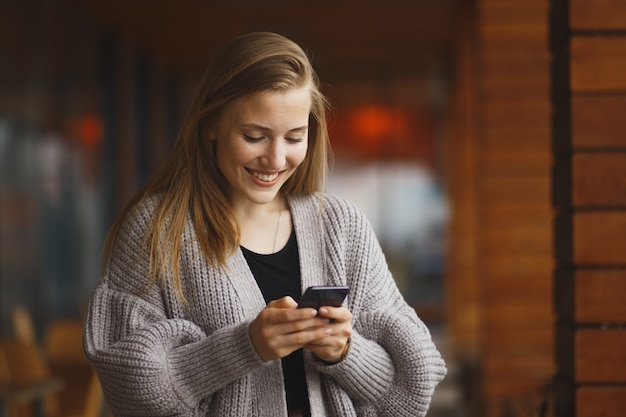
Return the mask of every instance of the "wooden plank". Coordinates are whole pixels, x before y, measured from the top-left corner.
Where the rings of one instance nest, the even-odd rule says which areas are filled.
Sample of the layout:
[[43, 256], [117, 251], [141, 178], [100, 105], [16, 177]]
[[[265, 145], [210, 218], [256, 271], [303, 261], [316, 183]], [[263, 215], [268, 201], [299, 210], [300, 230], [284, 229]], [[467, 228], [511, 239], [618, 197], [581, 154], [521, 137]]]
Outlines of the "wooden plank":
[[530, 352], [547, 354], [553, 352], [554, 338], [554, 331], [552, 323], [539, 327], [535, 327], [523, 329], [504, 329], [485, 332], [483, 336], [483, 345], [505, 350], [508, 352], [525, 353], [531, 353]]
[[451, 90], [450, 109], [446, 116], [450, 131], [442, 142], [442, 151], [447, 173], [445, 180], [451, 192], [452, 204], [457, 208], [451, 212], [449, 235], [450, 246], [447, 252], [446, 263], [448, 267], [444, 281], [446, 297], [446, 321], [450, 343], [450, 353], [461, 361], [476, 357], [479, 350], [480, 339], [479, 324], [480, 326], [479, 282], [476, 272], [477, 254], [475, 242], [476, 230], [476, 210], [475, 175], [476, 170], [475, 151], [476, 144], [475, 129], [476, 119], [475, 80], [474, 76], [476, 55], [475, 51], [476, 45], [470, 34], [473, 29], [473, 22], [470, 5], [466, 4], [459, 9], [460, 15], [459, 35], [456, 39], [454, 78], [455, 89]]
[[538, 228], [527, 228], [512, 226], [508, 229], [489, 230], [485, 230], [481, 239], [484, 256], [513, 254], [524, 255], [530, 254], [539, 256], [543, 254], [548, 254], [552, 252], [552, 230], [546, 224], [546, 227]]
[[572, 193], [573, 203], [575, 207], [588, 206], [626, 206], [626, 152], [622, 153], [607, 153], [573, 154], [573, 188]]
[[538, 322], [554, 324], [548, 321], [552, 315], [552, 294], [548, 291], [541, 293], [536, 292], [531, 285], [529, 288], [519, 288], [519, 293], [513, 294], [501, 295], [497, 297], [492, 296], [488, 288], [484, 286], [483, 291], [484, 299], [481, 304], [485, 312], [484, 319], [489, 322], [494, 322], [504, 321], [504, 316], [511, 317], [518, 315], [523, 328], [529, 327], [525, 324], [524, 320], [534, 316]]
[[539, 204], [519, 204], [507, 206], [497, 205], [499, 206], [488, 205], [481, 208], [481, 227], [492, 229], [507, 229], [513, 226], [527, 228], [552, 228], [553, 214], [549, 202], [544, 202]]
[[569, 0], [570, 14], [570, 24], [572, 30], [622, 30], [626, 29], [626, 0]]
[[513, 76], [491, 77], [486, 77], [483, 81], [482, 93], [485, 100], [505, 101], [543, 99], [548, 100], [550, 93], [550, 82], [548, 76]]
[[535, 152], [503, 152], [486, 150], [479, 158], [483, 175], [501, 177], [516, 177], [521, 178], [537, 177], [544, 178], [550, 176], [550, 170], [552, 159], [550, 153], [541, 151]]
[[570, 71], [571, 79], [571, 88], [573, 93], [588, 92], [610, 92], [626, 90], [626, 54], [626, 36], [596, 36], [592, 37], [575, 37], [571, 39]]
[[575, 375], [577, 383], [626, 383], [626, 329], [578, 329], [575, 335]]
[[516, 150], [520, 152], [530, 152], [543, 151], [550, 152], [551, 148], [551, 124], [536, 126], [488, 126], [477, 139], [479, 149], [485, 147], [495, 151], [507, 151]]
[[529, 327], [538, 326], [540, 327], [554, 322], [554, 317], [551, 303], [544, 300], [525, 300], [516, 303], [508, 302], [499, 302], [491, 300], [483, 309], [483, 327], [484, 331], [501, 330], [515, 328], [519, 328], [524, 329]]
[[626, 323], [626, 270], [620, 269], [609, 269], [597, 270], [576, 270], [575, 275], [575, 313], [576, 321], [580, 323], [591, 323], [596, 322], [607, 323]]
[[501, 349], [494, 349], [490, 351], [488, 348], [483, 361], [483, 371], [493, 376], [497, 376], [499, 380], [522, 379], [532, 379], [548, 381], [554, 370], [554, 365], [551, 353], [542, 354], [513, 355], [515, 354], [501, 353]]
[[478, 181], [479, 189], [479, 198], [483, 204], [505, 205], [518, 204], [538, 204], [550, 201], [550, 177], [543, 178], [485, 178]]
[[[480, 0], [476, 5], [478, 49], [479, 120], [477, 126], [479, 133], [476, 145], [477, 179], [476, 183], [479, 271], [481, 278], [481, 337], [482, 379], [480, 389], [485, 406], [481, 411], [485, 417], [492, 415], [484, 410], [494, 409], [493, 415], [501, 415], [500, 399], [534, 391], [549, 379], [554, 367], [543, 366], [551, 361], [552, 349], [545, 337], [550, 337], [553, 323], [550, 290], [552, 259], [548, 249], [525, 254], [527, 248], [536, 248], [545, 244], [544, 230], [550, 230], [549, 225], [526, 228], [516, 225], [517, 220], [527, 225], [540, 223], [534, 215], [527, 221], [523, 220], [524, 209], [549, 206], [550, 162], [545, 159], [550, 153], [549, 57], [547, 49], [547, 1], [505, 1]], [[540, 328], [544, 338], [531, 339]]]
[[512, 86], [516, 84], [529, 85], [540, 85], [549, 89], [550, 83], [549, 71], [550, 67], [550, 61], [548, 55], [543, 59], [537, 58], [535, 54], [524, 55], [520, 54], [504, 54], [503, 53], [485, 55], [482, 60], [484, 64], [482, 85], [487, 87], [492, 84], [495, 86], [504, 84]]
[[574, 263], [580, 265], [626, 265], [626, 211], [594, 211], [592, 212], [578, 212], [574, 214], [573, 225], [573, 255]]
[[620, 386], [603, 386], [599, 387], [581, 386], [576, 393], [576, 417], [623, 417], [626, 409], [626, 387]]
[[484, 81], [482, 93], [485, 100], [507, 101], [516, 100], [546, 99], [547, 101], [550, 94], [550, 84], [548, 78], [527, 77], [529, 78], [489, 78]]
[[505, 4], [500, 7], [481, 7], [478, 17], [480, 24], [478, 27], [478, 35], [484, 38], [499, 39], [504, 39], [509, 42], [518, 39], [539, 39], [546, 40], [548, 31], [548, 24], [547, 3], [542, 4], [538, 4], [533, 7]]
[[596, 148], [600, 149], [610, 147], [626, 147], [626, 118], [624, 114], [626, 107], [626, 95], [573, 96], [571, 101], [572, 115], [572, 130], [571, 139], [573, 148]]
[[495, 378], [488, 375], [492, 378], [486, 379], [481, 388], [482, 400], [494, 401], [498, 404], [498, 408], [496, 412], [491, 414], [481, 412], [480, 417], [500, 417], [510, 415], [511, 409], [510, 404], [503, 404], [503, 400], [513, 398], [520, 396], [533, 395], [528, 393], [539, 393], [547, 384], [550, 378], [549, 375], [540, 377], [516, 378], [512, 374], [507, 378], [503, 376]]
[[483, 104], [484, 112], [484, 121], [489, 129], [505, 126], [510, 127], [518, 126], [531, 127], [539, 127], [550, 124], [550, 104], [547, 98], [544, 100], [540, 97], [529, 100], [496, 101], [492, 100]]
[[483, 395], [488, 398], [500, 397], [517, 398], [533, 394], [538, 395], [551, 379], [555, 369], [550, 349], [547, 349], [545, 354], [533, 354], [519, 355], [503, 353], [497, 347], [494, 351], [486, 350], [480, 371], [484, 382], [482, 388]]
[[554, 266], [554, 260], [550, 254], [546, 254], [541, 256], [521, 256], [510, 254], [492, 256], [482, 260], [480, 269], [484, 280], [501, 278], [514, 279], [550, 279]]
[[560, 320], [582, 324], [626, 323], [626, 274], [626, 270], [620, 269], [560, 269], [556, 271], [554, 283], [555, 287], [554, 291], [556, 308]]
[[493, 36], [482, 36], [479, 40], [482, 46], [481, 55], [488, 54], [501, 54], [511, 50], [512, 48], [541, 60], [548, 58], [549, 60], [549, 54], [546, 39], [538, 36], [503, 37]]
[[486, 82], [491, 78], [540, 78], [549, 82], [551, 58], [547, 51], [538, 53], [538, 50], [528, 49], [508, 48], [510, 49], [496, 50], [485, 49], [481, 51], [481, 76], [485, 78], [482, 82]]
[[521, 279], [505, 277], [485, 279], [483, 282], [484, 291], [488, 293], [489, 297], [497, 299], [504, 299], [521, 295], [532, 298], [539, 299], [543, 299], [548, 296], [551, 297], [553, 289], [553, 281], [547, 272], [544, 278], [533, 278]]

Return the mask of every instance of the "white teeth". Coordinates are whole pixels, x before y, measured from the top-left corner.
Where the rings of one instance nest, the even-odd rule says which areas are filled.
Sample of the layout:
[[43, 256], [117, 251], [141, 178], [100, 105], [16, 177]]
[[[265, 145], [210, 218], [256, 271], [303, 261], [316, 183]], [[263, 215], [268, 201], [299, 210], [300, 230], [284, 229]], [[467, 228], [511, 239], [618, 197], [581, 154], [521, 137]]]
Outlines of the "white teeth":
[[269, 175], [264, 174], [254, 171], [250, 171], [253, 176], [254, 174], [254, 176], [262, 181], [266, 182], [270, 182], [274, 180], [278, 177], [278, 173], [276, 173]]

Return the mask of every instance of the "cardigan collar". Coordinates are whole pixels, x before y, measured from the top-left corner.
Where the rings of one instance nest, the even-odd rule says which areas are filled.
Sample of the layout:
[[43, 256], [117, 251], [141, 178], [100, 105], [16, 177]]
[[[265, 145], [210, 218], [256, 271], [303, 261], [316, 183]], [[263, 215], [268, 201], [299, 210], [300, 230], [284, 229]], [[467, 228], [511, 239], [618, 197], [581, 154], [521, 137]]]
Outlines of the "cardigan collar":
[[[321, 197], [317, 196], [298, 196], [288, 198], [288, 203], [290, 208], [298, 246], [301, 278], [301, 291], [312, 285], [323, 285], [329, 281], [329, 277], [326, 276], [324, 226], [322, 221], [321, 204]], [[240, 298], [246, 317], [255, 317], [265, 306], [264, 298], [248, 265], [240, 248], [227, 260], [227, 267], [225, 273], [230, 276], [231, 283], [235, 288]]]

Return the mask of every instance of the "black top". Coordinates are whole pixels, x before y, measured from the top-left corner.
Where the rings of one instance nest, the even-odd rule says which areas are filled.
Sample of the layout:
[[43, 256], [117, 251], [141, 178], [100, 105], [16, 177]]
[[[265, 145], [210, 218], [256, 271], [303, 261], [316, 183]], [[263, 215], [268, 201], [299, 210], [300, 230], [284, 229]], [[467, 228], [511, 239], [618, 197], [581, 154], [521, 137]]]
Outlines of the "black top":
[[[298, 248], [295, 231], [292, 231], [289, 241], [283, 249], [273, 254], [258, 254], [242, 247], [242, 252], [251, 270], [264, 297], [266, 303], [290, 295], [297, 303], [300, 299], [301, 293], [301, 280]], [[302, 349], [300, 349], [282, 359], [282, 364], [288, 409], [298, 409], [309, 410], [308, 396]]]

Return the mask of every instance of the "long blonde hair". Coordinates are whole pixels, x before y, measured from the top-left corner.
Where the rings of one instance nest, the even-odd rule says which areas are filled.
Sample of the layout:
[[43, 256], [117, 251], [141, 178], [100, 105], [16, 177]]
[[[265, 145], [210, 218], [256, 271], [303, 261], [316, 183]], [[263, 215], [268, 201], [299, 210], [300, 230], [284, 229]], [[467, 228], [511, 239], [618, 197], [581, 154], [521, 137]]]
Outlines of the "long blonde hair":
[[294, 42], [278, 34], [263, 32], [256, 32], [237, 37], [227, 44], [215, 57], [204, 73], [171, 153], [164, 166], [144, 188], [134, 196], [114, 222], [107, 236], [103, 251], [103, 262], [110, 260], [121, 223], [130, 210], [144, 199], [158, 194], [160, 202], [153, 215], [144, 241], [150, 256], [151, 283], [165, 277], [169, 265], [180, 294], [183, 298], [179, 263], [182, 239], [187, 216], [191, 219], [201, 250], [212, 266], [225, 265], [227, 258], [239, 247], [240, 231], [229, 200], [230, 186], [219, 170], [213, 141], [209, 140], [207, 132], [217, 121], [223, 108], [232, 101], [245, 95], [264, 90], [278, 90], [309, 85], [311, 90], [311, 109], [309, 117], [308, 149], [305, 159], [280, 191], [286, 196], [302, 194], [309, 195], [324, 189], [327, 171], [329, 146], [326, 121], [327, 101], [320, 91], [317, 77], [305, 52]]

